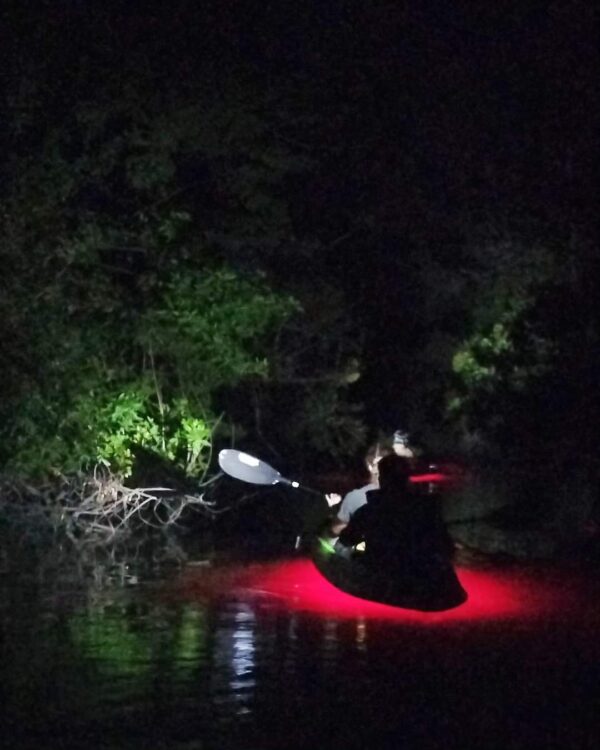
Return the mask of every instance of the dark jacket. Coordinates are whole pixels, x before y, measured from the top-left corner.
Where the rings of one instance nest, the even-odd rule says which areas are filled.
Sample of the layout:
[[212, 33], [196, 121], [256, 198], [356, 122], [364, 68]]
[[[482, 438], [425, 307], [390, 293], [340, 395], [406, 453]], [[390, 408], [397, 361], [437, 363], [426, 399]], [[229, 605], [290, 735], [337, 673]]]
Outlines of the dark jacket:
[[442, 521], [438, 504], [434, 498], [413, 495], [408, 489], [400, 492], [387, 492], [376, 490], [367, 493], [367, 504], [358, 509], [340, 536], [340, 542], [349, 547], [365, 541], [364, 565], [375, 574], [392, 579], [407, 590], [421, 593], [426, 597], [444, 596], [452, 590], [451, 596], [460, 598], [464, 593], [453, 570], [452, 561], [453, 544]]

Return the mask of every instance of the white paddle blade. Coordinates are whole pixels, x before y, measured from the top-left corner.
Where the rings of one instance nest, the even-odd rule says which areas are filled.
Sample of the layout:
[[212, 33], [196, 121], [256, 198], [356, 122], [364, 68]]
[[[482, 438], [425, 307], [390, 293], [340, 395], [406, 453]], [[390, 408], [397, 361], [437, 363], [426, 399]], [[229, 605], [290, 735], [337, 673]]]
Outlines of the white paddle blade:
[[253, 456], [233, 449], [224, 449], [219, 452], [218, 461], [219, 465], [223, 472], [236, 479], [253, 484], [266, 485], [273, 485], [282, 480], [281, 474], [268, 464]]

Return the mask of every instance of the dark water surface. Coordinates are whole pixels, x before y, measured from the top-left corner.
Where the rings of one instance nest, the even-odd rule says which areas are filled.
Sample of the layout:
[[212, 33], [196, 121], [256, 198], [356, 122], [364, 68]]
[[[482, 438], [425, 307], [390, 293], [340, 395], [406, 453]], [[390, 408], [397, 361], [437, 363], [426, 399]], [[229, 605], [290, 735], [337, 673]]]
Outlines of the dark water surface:
[[573, 566], [519, 566], [461, 570], [460, 577], [471, 596], [468, 603], [450, 612], [424, 615], [365, 603], [338, 592], [323, 580], [306, 558], [264, 563], [195, 564], [156, 572], [124, 566], [88, 571], [87, 577], [5, 566], [0, 575], [0, 670], [1, 712], [0, 748], [224, 748], [352, 748], [356, 747], [593, 748], [600, 747], [600, 609], [596, 571]]

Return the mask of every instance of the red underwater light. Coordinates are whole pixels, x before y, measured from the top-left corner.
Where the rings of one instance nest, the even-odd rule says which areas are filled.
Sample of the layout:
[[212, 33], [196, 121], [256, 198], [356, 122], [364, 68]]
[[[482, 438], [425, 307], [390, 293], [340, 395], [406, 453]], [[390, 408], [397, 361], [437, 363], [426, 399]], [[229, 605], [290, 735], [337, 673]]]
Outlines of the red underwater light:
[[459, 579], [469, 595], [468, 601], [456, 608], [440, 612], [424, 612], [399, 608], [358, 598], [341, 591], [323, 577], [310, 560], [302, 559], [285, 562], [256, 572], [257, 576], [250, 583], [265, 592], [271, 593], [289, 608], [345, 618], [358, 616], [390, 620], [398, 620], [410, 622], [435, 623], [447, 621], [512, 617], [522, 613], [526, 607], [526, 599], [522, 600], [507, 581], [483, 571], [458, 570]]
[[457, 568], [457, 574], [469, 597], [465, 603], [455, 608], [440, 612], [425, 612], [398, 608], [354, 597], [335, 587], [320, 574], [311, 560], [306, 558], [296, 558], [273, 563], [257, 563], [242, 567], [209, 570], [188, 568], [181, 582], [185, 596], [198, 595], [206, 599], [230, 597], [253, 604], [266, 604], [271, 608], [308, 613], [343, 619], [361, 617], [428, 625], [474, 621], [486, 622], [514, 620], [522, 621], [538, 619], [551, 615], [559, 617], [567, 610], [577, 609], [579, 597], [573, 582], [555, 578], [547, 572], [515, 567], [477, 569]]

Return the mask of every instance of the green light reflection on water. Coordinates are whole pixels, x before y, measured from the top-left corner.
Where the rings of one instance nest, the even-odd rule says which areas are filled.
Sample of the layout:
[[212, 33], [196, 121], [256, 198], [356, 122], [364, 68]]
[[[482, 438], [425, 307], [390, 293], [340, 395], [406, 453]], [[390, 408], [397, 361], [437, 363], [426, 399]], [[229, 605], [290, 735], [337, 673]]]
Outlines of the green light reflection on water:
[[161, 607], [154, 607], [142, 614], [124, 606], [103, 607], [74, 615], [70, 620], [69, 627], [72, 644], [81, 657], [92, 662], [99, 673], [108, 678], [132, 678], [143, 681], [156, 671], [157, 664], [177, 678], [184, 678], [192, 671], [201, 665], [206, 647], [206, 611], [194, 605], [187, 605], [168, 613]]

